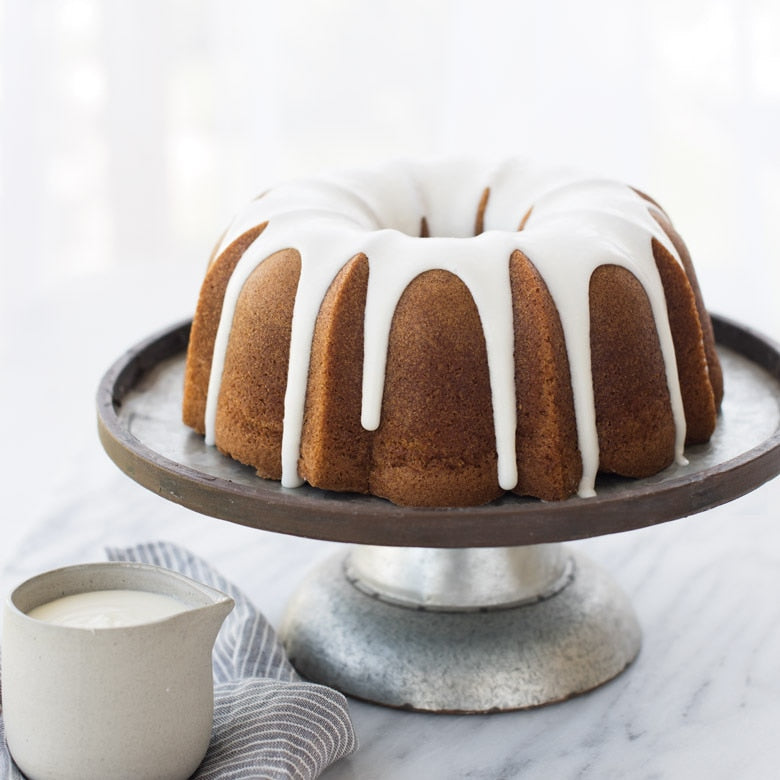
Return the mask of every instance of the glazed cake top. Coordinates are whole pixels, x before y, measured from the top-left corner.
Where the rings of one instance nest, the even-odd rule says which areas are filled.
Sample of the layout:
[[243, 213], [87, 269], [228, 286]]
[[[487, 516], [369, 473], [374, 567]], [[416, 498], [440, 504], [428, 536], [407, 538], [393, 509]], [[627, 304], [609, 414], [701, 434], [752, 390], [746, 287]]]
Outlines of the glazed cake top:
[[[583, 473], [578, 491], [580, 496], [593, 496], [599, 458], [590, 356], [589, 285], [592, 272], [601, 265], [618, 265], [630, 271], [645, 289], [656, 322], [676, 428], [675, 459], [684, 464], [685, 420], [664, 293], [652, 250], [652, 239], [658, 240], [679, 263], [678, 252], [652, 213], [661, 209], [627, 185], [562, 168], [544, 168], [515, 158], [494, 166], [467, 159], [432, 163], [398, 162], [371, 170], [350, 172], [279, 185], [251, 202], [227, 230], [216, 251], [215, 258], [236, 238], [257, 225], [268, 224], [240, 259], [228, 283], [215, 345], [206, 406], [206, 442], [213, 445], [217, 404], [226, 349], [237, 300], [244, 282], [267, 256], [292, 247], [301, 255], [301, 273], [294, 306], [282, 445], [282, 484], [290, 488], [302, 483], [297, 471], [312, 339], [321, 301], [338, 272], [355, 255], [364, 253], [370, 266], [365, 318], [362, 423], [369, 431], [379, 427], [389, 333], [395, 308], [405, 288], [419, 274], [436, 268], [454, 273], [468, 287], [480, 315], [487, 349], [500, 487], [509, 491], [518, 483], [515, 450], [516, 417], [513, 315], [509, 276], [509, 260], [515, 249], [527, 256], [542, 277], [559, 313], [568, 355]], [[421, 238], [421, 225], [427, 225], [429, 237]]]

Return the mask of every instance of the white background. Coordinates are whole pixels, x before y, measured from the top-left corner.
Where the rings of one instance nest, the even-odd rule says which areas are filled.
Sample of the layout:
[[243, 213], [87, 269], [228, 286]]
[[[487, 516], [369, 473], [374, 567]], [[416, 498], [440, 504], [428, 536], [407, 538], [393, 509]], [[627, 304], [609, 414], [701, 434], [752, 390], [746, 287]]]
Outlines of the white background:
[[[250, 530], [202, 517], [158, 498], [129, 481], [103, 454], [95, 432], [94, 394], [103, 372], [124, 350], [156, 330], [191, 315], [209, 252], [234, 212], [251, 197], [281, 179], [400, 157], [489, 150], [578, 165], [631, 183], [661, 202], [688, 243], [709, 307], [780, 339], [780, 4], [775, 0], [723, 0], [452, 2], [443, 0], [251, 2], [247, 0], [0, 0], [0, 491], [0, 587], [51, 566], [102, 557], [105, 543], [133, 544], [155, 535], [183, 543], [214, 562], [246, 589], [275, 623], [310, 562], [328, 552], [330, 545]], [[780, 533], [777, 519], [780, 479], [744, 498], [695, 518], [579, 544], [617, 576], [636, 606], [646, 638], [639, 659], [616, 683], [566, 705], [529, 714], [467, 720], [403, 715], [352, 703], [362, 750], [333, 769], [332, 778], [454, 777], [469, 765], [478, 777], [555, 777], [768, 778], [778, 765], [780, 618]]]

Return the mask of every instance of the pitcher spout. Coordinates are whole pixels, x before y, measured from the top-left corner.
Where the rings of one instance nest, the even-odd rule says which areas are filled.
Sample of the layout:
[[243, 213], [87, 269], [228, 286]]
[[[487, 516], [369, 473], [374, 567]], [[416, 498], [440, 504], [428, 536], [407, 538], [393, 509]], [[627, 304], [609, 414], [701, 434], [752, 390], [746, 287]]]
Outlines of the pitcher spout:
[[235, 602], [232, 597], [216, 588], [199, 582], [173, 571], [165, 571], [168, 581], [166, 587], [168, 593], [181, 601], [187, 606], [186, 610], [170, 619], [187, 623], [193, 632], [192, 637], [201, 641], [211, 649], [222, 625], [235, 606]]
[[207, 605], [193, 607], [180, 615], [183, 619], [199, 625], [203, 632], [203, 643], [208, 643], [209, 649], [213, 646], [220, 629], [224, 622], [235, 606], [233, 598], [217, 590], [211, 589], [213, 593], [213, 601]]

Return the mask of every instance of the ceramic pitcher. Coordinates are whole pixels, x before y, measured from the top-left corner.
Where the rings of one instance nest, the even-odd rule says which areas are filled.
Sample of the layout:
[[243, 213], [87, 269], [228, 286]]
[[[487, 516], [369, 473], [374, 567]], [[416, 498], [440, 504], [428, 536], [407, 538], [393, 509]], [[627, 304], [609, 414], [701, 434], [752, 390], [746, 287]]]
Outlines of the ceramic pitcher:
[[[5, 603], [2, 636], [2, 710], [8, 746], [16, 763], [31, 780], [154, 778], [159, 780], [190, 777], [205, 755], [213, 728], [213, 679], [211, 653], [220, 626], [233, 607], [232, 598], [172, 571], [145, 564], [115, 562], [72, 566], [36, 576], [17, 587]], [[184, 603], [185, 610], [176, 615], [126, 627], [86, 628], [56, 625], [28, 616], [31, 609], [66, 595], [119, 588], [168, 595]]]

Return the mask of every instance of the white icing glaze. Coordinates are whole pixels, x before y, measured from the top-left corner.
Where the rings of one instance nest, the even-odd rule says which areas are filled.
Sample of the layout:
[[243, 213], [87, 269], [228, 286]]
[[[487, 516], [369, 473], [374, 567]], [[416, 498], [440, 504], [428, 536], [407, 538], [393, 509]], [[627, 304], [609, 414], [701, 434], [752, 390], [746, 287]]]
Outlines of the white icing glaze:
[[[280, 185], [252, 202], [228, 229], [215, 255], [253, 226], [269, 223], [244, 254], [229, 280], [218, 330], [207, 397], [206, 442], [214, 445], [217, 406], [226, 350], [236, 303], [245, 280], [268, 255], [293, 247], [301, 255], [301, 275], [294, 304], [282, 447], [282, 484], [290, 488], [302, 484], [297, 472], [311, 344], [318, 310], [329, 286], [346, 261], [362, 251], [369, 259], [369, 275], [365, 321], [362, 425], [370, 431], [379, 427], [389, 331], [398, 300], [411, 280], [427, 270], [444, 269], [459, 277], [471, 292], [481, 318], [487, 349], [500, 487], [510, 491], [517, 483], [515, 440], [516, 420], [513, 319], [508, 260], [515, 249], [526, 255], [541, 275], [558, 310], [568, 351], [579, 447], [584, 467], [578, 495], [592, 497], [599, 459], [590, 358], [589, 277], [600, 265], [615, 264], [632, 272], [645, 289], [656, 321], [676, 428], [676, 461], [684, 463], [685, 420], [665, 299], [650, 243], [654, 237], [680, 262], [676, 250], [651, 213], [655, 207], [626, 185], [603, 179], [585, 177], [568, 169], [544, 169], [516, 159], [491, 168], [469, 160], [422, 164], [402, 161], [373, 171], [351, 172], [327, 178]], [[484, 232], [474, 237], [478, 204], [487, 187], [490, 191], [484, 215]], [[429, 226], [430, 238], [418, 238], [423, 217]], [[522, 232], [517, 228], [530, 211]]]

